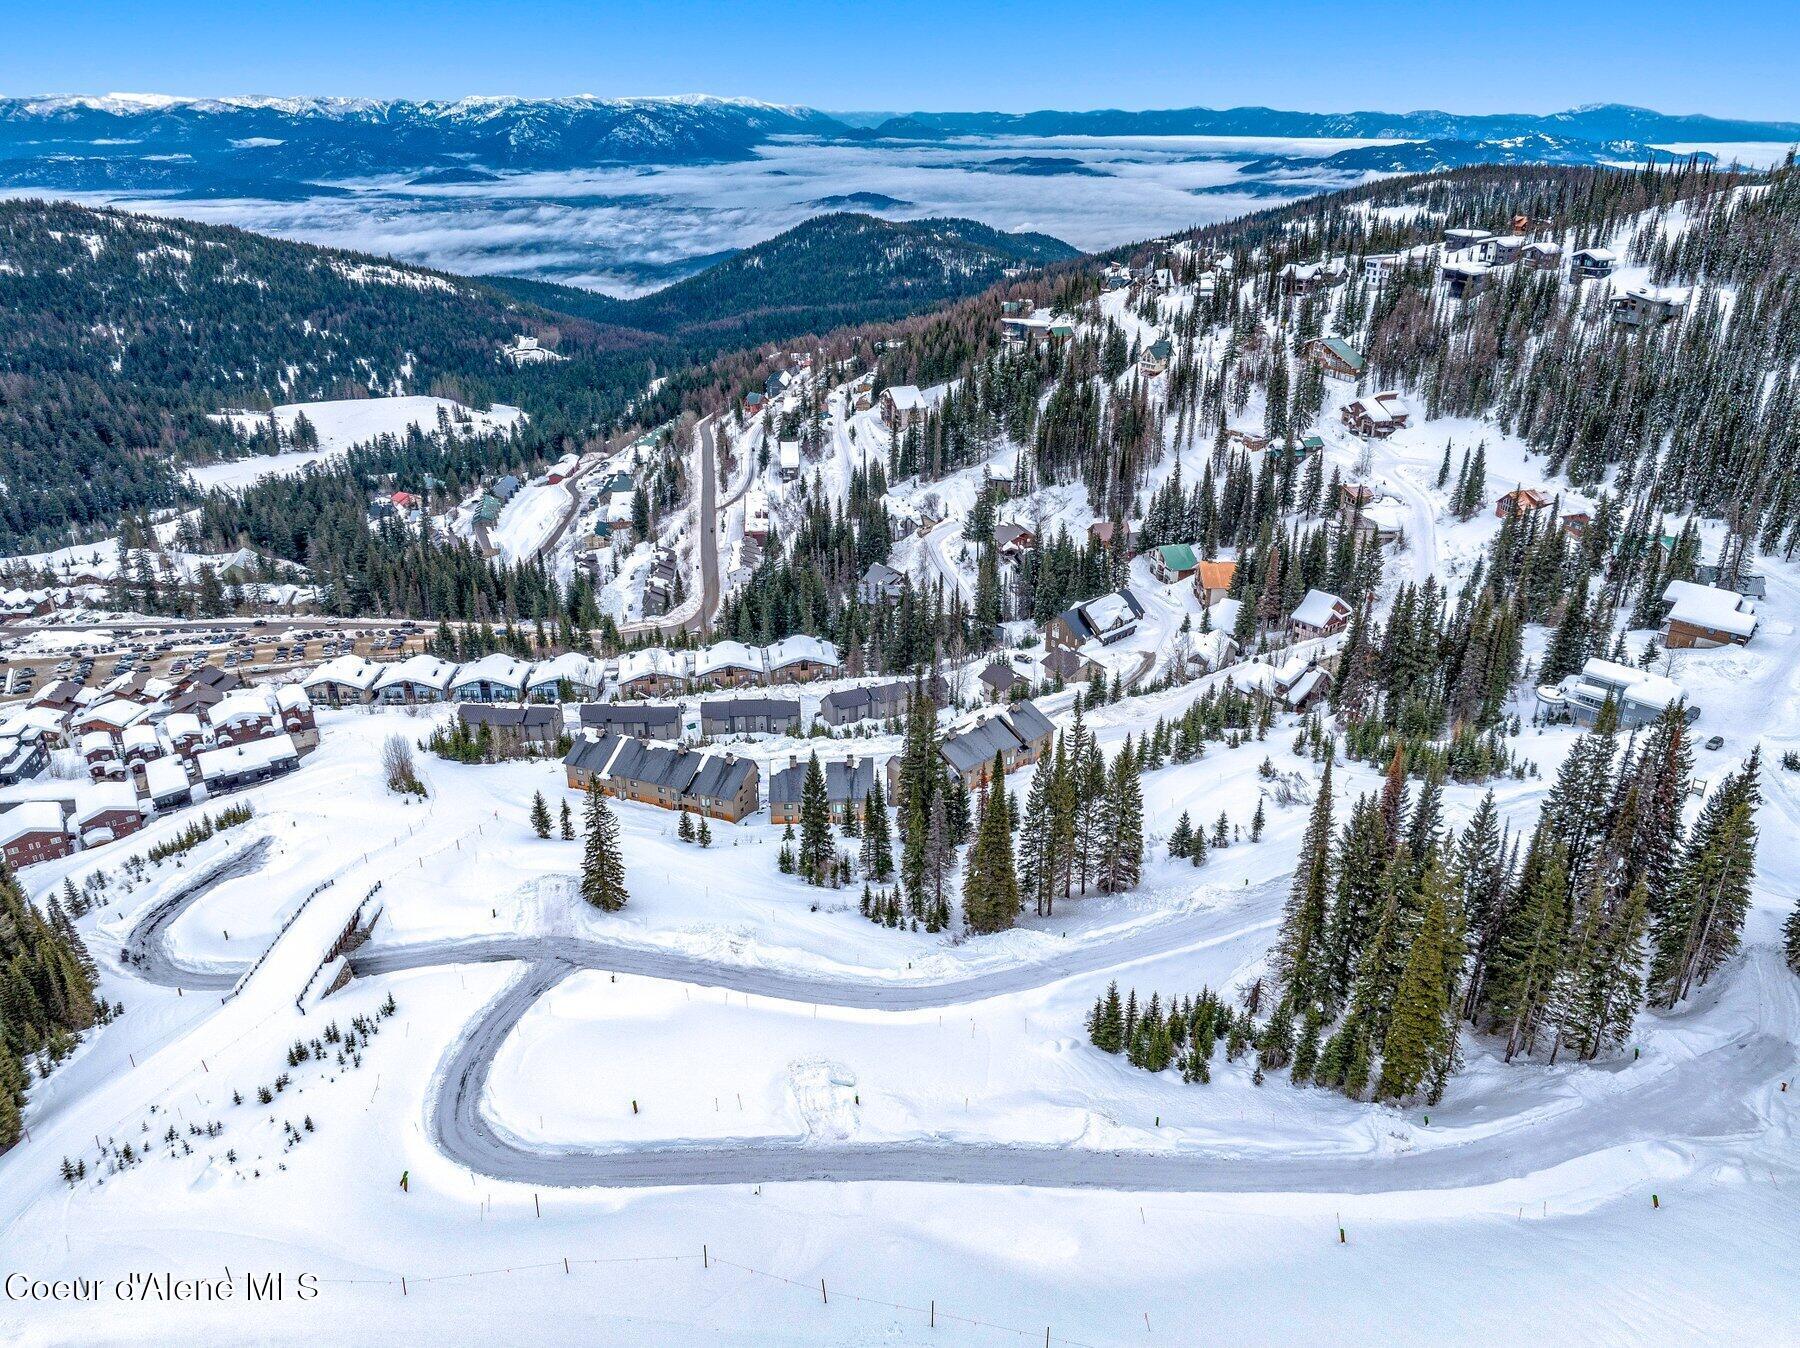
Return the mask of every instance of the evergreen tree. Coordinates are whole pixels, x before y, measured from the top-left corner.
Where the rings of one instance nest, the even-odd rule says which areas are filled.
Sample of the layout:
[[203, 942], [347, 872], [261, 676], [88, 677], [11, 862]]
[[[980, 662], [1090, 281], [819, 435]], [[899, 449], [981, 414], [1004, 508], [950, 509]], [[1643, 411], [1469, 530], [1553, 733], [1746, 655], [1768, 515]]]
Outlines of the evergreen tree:
[[597, 784], [589, 785], [585, 825], [586, 839], [582, 869], [581, 892], [584, 900], [601, 911], [616, 912], [623, 908], [628, 900], [618, 824]]
[[541, 791], [535, 792], [530, 813], [530, 821], [536, 835], [541, 839], [549, 838], [552, 826], [552, 818], [546, 801]]
[[560, 802], [560, 835], [563, 840], [572, 840], [574, 836], [574, 830], [572, 810], [566, 798]]
[[685, 806], [680, 810], [676, 836], [683, 842], [693, 842], [694, 834], [693, 821], [688, 810]]
[[1425, 877], [1421, 922], [1413, 938], [1395, 995], [1382, 1050], [1382, 1065], [1375, 1092], [1379, 1099], [1401, 1100], [1415, 1095], [1438, 1075], [1439, 1068], [1453, 1050], [1455, 1027], [1452, 995], [1453, 982], [1447, 967], [1448, 920], [1444, 895], [1445, 882], [1441, 867], [1433, 866]]
[[1696, 984], [1703, 984], [1739, 947], [1743, 922], [1750, 906], [1757, 831], [1753, 814], [1760, 801], [1758, 751], [1754, 751], [1741, 771], [1728, 777], [1706, 802], [1689, 838], [1665, 908], [1654, 932], [1655, 948], [1650, 977], [1655, 1003], [1669, 1008], [1688, 996]]
[[963, 892], [964, 920], [971, 932], [986, 934], [1012, 927], [1020, 906], [1004, 780], [1004, 760], [996, 752], [990, 782], [981, 792], [974, 835], [967, 859]]
[[829, 798], [824, 773], [816, 753], [811, 756], [803, 778], [800, 807], [800, 840], [797, 861], [799, 874], [812, 885], [821, 886], [830, 882], [835, 854]]

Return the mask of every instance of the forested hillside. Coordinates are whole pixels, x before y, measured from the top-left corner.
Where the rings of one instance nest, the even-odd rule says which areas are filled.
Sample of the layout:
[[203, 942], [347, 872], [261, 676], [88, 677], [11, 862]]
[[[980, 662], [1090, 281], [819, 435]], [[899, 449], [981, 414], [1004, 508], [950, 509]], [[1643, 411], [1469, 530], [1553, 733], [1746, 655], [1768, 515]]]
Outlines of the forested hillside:
[[[279, 403], [421, 391], [481, 407], [500, 401], [525, 409], [534, 444], [555, 445], [609, 430], [655, 372], [681, 371], [725, 348], [919, 310], [986, 286], [1016, 263], [1073, 256], [1073, 249], [1042, 236], [1008, 235], [965, 221], [889, 224], [864, 216], [825, 216], [654, 296], [623, 302], [555, 286], [476, 282], [358, 255], [270, 239], [243, 231], [53, 203], [0, 203], [0, 468], [11, 488], [0, 501], [0, 549], [51, 546], [112, 529], [122, 515], [184, 500], [179, 463], [242, 452], [234, 433], [208, 416], [225, 408], [264, 408]], [[499, 349], [520, 333], [535, 336], [566, 359], [518, 370], [500, 359]]]

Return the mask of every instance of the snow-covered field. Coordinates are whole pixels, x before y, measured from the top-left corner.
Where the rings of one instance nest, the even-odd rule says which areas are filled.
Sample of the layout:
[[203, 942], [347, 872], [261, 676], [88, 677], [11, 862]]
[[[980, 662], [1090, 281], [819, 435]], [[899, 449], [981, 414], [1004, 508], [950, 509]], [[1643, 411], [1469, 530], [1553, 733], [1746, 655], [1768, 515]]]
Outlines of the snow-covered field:
[[508, 429], [524, 415], [519, 409], [501, 404], [484, 411], [471, 410], [450, 399], [425, 396], [399, 396], [319, 401], [280, 405], [272, 413], [224, 411], [215, 418], [248, 435], [274, 416], [285, 439], [303, 414], [318, 433], [318, 447], [269, 455], [257, 455], [221, 463], [187, 468], [188, 475], [202, 488], [238, 488], [274, 474], [294, 472], [385, 435], [403, 436], [412, 425], [429, 434], [439, 430], [441, 411], [453, 435], [477, 435]]

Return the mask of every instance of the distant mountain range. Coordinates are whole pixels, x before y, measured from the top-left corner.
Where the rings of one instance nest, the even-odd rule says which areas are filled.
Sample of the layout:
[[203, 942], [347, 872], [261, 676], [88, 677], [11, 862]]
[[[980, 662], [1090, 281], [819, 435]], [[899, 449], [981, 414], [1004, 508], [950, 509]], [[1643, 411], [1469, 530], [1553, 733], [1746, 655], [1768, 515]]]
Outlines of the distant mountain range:
[[[1421, 153], [1444, 163], [1517, 162], [1541, 150], [1558, 162], [1606, 162], [1635, 157], [1649, 144], [1689, 142], [1800, 142], [1800, 124], [1673, 115], [1607, 104], [1552, 114], [1459, 115], [1440, 111], [1308, 113], [1262, 108], [1006, 113], [911, 112], [864, 126], [854, 115], [834, 116], [809, 108], [706, 96], [671, 98], [478, 98], [427, 102], [329, 98], [178, 99], [148, 95], [0, 98], [0, 185], [72, 191], [152, 192], [201, 198], [247, 194], [277, 200], [319, 193], [334, 180], [402, 173], [419, 185], [480, 184], [492, 173], [566, 170], [606, 165], [702, 163], [742, 159], [781, 136], [855, 142], [941, 141], [965, 137], [1182, 136], [1384, 139], [1457, 147]], [[1044, 172], [1027, 162], [1011, 171]]]

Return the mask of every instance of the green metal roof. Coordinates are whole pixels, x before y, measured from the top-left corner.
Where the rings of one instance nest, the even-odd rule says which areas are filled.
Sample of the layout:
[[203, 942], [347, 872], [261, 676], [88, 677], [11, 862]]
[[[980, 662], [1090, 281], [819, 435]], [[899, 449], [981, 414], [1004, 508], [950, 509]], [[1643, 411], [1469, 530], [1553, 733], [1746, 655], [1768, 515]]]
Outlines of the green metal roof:
[[1327, 337], [1322, 340], [1324, 345], [1353, 369], [1360, 373], [1367, 366], [1364, 356], [1340, 337]]
[[1193, 547], [1186, 544], [1166, 544], [1159, 547], [1158, 551], [1166, 567], [1173, 571], [1190, 571], [1197, 568], [1198, 563]]

